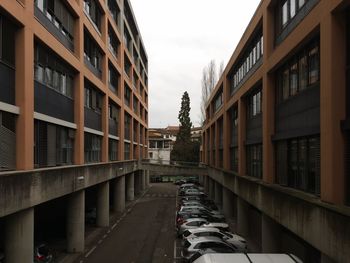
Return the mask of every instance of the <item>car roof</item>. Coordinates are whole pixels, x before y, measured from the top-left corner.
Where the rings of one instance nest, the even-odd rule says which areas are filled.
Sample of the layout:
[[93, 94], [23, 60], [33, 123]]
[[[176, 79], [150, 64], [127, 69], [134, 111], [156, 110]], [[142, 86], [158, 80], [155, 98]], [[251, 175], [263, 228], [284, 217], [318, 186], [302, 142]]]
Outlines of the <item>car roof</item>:
[[224, 242], [221, 238], [217, 237], [209, 236], [211, 237], [197, 237], [189, 238], [187, 239], [190, 243], [194, 243], [211, 242], [218, 242], [228, 244]]
[[189, 218], [185, 220], [188, 222], [186, 223], [190, 222], [199, 221], [208, 221], [206, 219], [202, 218]]
[[227, 223], [213, 222], [208, 222], [210, 223], [205, 224], [209, 226], [220, 227], [228, 227], [228, 224]]
[[214, 228], [208, 227], [206, 228], [201, 227], [197, 228], [188, 230], [192, 233], [210, 232], [221, 232], [218, 228]]
[[251, 263], [249, 262], [256, 263], [296, 263], [294, 262], [302, 263], [302, 261], [293, 255], [287, 254], [243, 254], [239, 253], [225, 254], [218, 253], [212, 254], [208, 253], [195, 260], [194, 263], [224, 263], [228, 262], [245, 263]]

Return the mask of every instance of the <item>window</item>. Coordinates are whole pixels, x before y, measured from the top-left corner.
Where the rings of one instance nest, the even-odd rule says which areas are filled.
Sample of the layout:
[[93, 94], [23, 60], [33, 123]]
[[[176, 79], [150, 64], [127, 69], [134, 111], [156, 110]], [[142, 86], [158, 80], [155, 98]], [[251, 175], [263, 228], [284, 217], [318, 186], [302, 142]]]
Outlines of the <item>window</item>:
[[130, 158], [130, 143], [124, 143], [124, 160], [129, 160]]
[[223, 93], [222, 89], [220, 89], [214, 100], [214, 104], [213, 107], [214, 113], [222, 106], [223, 102]]
[[130, 62], [126, 57], [125, 55], [124, 67], [124, 71], [129, 78], [131, 77], [131, 64]]
[[127, 114], [125, 114], [124, 121], [124, 136], [126, 140], [130, 140], [131, 132], [131, 116]]
[[320, 136], [313, 136], [311, 137], [303, 137], [277, 142], [276, 147], [276, 170], [278, 183], [290, 187], [318, 195], [320, 192]]
[[262, 178], [262, 160], [263, 162], [262, 155], [262, 144], [258, 144], [254, 145], [250, 145], [246, 146], [247, 148], [247, 175], [250, 176], [258, 178]]
[[74, 33], [75, 19], [69, 10], [66, 6], [63, 1], [59, 0], [51, 1], [53, 0], [35, 0], [34, 4], [46, 17], [61, 33], [64, 36], [72, 43], [74, 38]]
[[85, 95], [84, 101], [85, 103], [85, 107], [90, 109], [100, 114], [102, 111], [102, 94], [90, 86], [86, 80], [85, 83], [85, 87], [84, 91]]
[[245, 77], [250, 71], [253, 67], [253, 66], [259, 62], [263, 55], [263, 37], [261, 33], [257, 35], [259, 36], [254, 38], [248, 46], [246, 51], [241, 60], [237, 63], [236, 70], [234, 70], [231, 76], [231, 85], [230, 83], [231, 94], [236, 90]]
[[117, 57], [118, 59], [118, 52], [120, 44], [120, 41], [119, 43], [118, 39], [113, 31], [112, 27], [109, 24], [108, 31], [108, 45], [109, 49], [116, 59]]
[[130, 88], [128, 88], [125, 84], [124, 93], [124, 103], [129, 107], [130, 107], [131, 97], [131, 92]]
[[100, 7], [99, 6], [98, 1], [94, 0], [84, 0], [84, 10], [86, 14], [90, 17], [94, 24], [97, 28], [99, 31], [101, 28], [101, 22], [102, 12]]
[[67, 63], [63, 61], [51, 51], [45, 47], [37, 43], [35, 44], [34, 65], [34, 79], [48, 87], [53, 89], [67, 97], [73, 98], [74, 80], [74, 71]]
[[318, 42], [313, 42], [310, 46], [306, 46], [304, 50], [295, 56], [288, 62], [277, 71], [278, 86], [277, 95], [277, 102], [282, 102], [297, 94], [306, 88], [311, 87], [318, 83], [320, 79], [319, 74], [320, 67], [319, 62], [319, 51]]
[[108, 8], [110, 11], [115, 23], [116, 23], [119, 28], [119, 22], [120, 10], [118, 6], [117, 1], [113, 0], [108, 0]]
[[16, 123], [16, 115], [2, 111], [0, 111], [0, 166], [0, 170], [12, 170], [16, 169], [16, 127], [15, 129]]
[[12, 23], [6, 18], [0, 14], [0, 63], [1, 61], [13, 67], [15, 66], [15, 36], [16, 28], [14, 24]]
[[109, 63], [108, 80], [110, 89], [118, 96], [119, 94], [119, 84], [120, 76], [117, 71], [111, 63]]
[[285, 0], [278, 4], [277, 7], [277, 12], [279, 20], [279, 31], [282, 31], [298, 13], [304, 6], [305, 4], [308, 0]]
[[100, 136], [88, 133], [85, 133], [84, 144], [85, 162], [88, 163], [100, 162], [101, 160], [101, 155], [102, 137]]
[[57, 166], [60, 165], [68, 165], [73, 163], [73, 147], [74, 143], [75, 131], [71, 129], [64, 127], [47, 123], [42, 121], [35, 120], [34, 127], [34, 161], [35, 167]]
[[118, 142], [117, 140], [109, 139], [109, 160], [112, 161], [117, 161], [118, 159]]
[[256, 91], [253, 94], [249, 95], [247, 101], [248, 105], [248, 118], [252, 118], [258, 115], [262, 112], [262, 91], [260, 90]]
[[238, 147], [231, 147], [230, 150], [230, 167], [231, 171], [238, 172]]
[[84, 58], [99, 72], [101, 72], [101, 63], [103, 55], [98, 46], [93, 39], [85, 29], [84, 32]]

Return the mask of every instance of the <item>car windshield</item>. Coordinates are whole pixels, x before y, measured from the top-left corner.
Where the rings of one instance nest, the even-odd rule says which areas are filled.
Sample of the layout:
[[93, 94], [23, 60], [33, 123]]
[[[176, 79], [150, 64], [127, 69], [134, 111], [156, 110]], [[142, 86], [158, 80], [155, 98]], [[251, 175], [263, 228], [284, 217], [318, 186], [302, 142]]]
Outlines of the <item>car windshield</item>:
[[183, 236], [186, 237], [190, 235], [191, 234], [190, 231], [186, 230], [185, 232], [184, 230]]
[[187, 239], [184, 244], [184, 248], [189, 248], [191, 244]]

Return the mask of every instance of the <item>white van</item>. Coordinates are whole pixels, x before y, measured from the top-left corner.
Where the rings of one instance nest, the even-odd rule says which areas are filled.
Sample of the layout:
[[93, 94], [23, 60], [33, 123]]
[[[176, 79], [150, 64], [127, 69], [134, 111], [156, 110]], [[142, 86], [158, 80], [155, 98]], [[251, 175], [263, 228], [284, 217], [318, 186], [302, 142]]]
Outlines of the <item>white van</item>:
[[300, 259], [295, 256], [291, 254], [254, 254], [256, 253], [240, 254], [236, 253], [234, 254], [205, 254], [193, 262], [196, 263], [303, 263]]

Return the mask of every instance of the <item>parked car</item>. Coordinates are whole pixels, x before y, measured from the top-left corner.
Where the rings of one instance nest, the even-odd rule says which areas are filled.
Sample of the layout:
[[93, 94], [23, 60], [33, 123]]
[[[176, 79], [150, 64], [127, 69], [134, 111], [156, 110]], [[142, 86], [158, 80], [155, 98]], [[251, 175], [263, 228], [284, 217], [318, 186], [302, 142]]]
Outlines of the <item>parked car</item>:
[[225, 254], [229, 254], [236, 253], [235, 249], [234, 249], [230, 247], [217, 247], [213, 248], [209, 248], [200, 250], [195, 253], [189, 258], [188, 262], [191, 263], [192, 263], [197, 259], [206, 254], [214, 254], [218, 253]]
[[41, 244], [35, 246], [34, 249], [34, 262], [37, 263], [48, 263], [53, 261], [53, 256], [47, 245], [43, 243], [39, 243]]
[[190, 201], [185, 201], [179, 202], [179, 207], [184, 206], [203, 206], [211, 210], [213, 210], [217, 211], [218, 209], [218, 207], [214, 204], [210, 204], [200, 200], [194, 200]]
[[216, 210], [212, 210], [202, 205], [195, 205], [191, 206], [184, 206], [180, 207], [180, 210], [178, 211], [186, 211], [197, 210], [204, 211], [210, 214], [215, 215], [221, 215], [223, 216], [220, 212]]
[[226, 254], [219, 253], [211, 254], [213, 253], [208, 253], [201, 256], [192, 263], [225, 263], [229, 262], [242, 263], [252, 262], [250, 263], [262, 263], [260, 262], [269, 263], [303, 263], [300, 259], [295, 256], [291, 254], [262, 254], [264, 253], [250, 254], [252, 253], [244, 254], [239, 253], [233, 254]]
[[179, 194], [181, 196], [197, 196], [206, 197], [206, 194], [203, 192], [195, 188], [191, 189], [187, 189], [183, 191], [180, 191]]
[[205, 219], [201, 218], [190, 218], [185, 220], [180, 224], [177, 227], [178, 236], [182, 236], [183, 232], [189, 229], [197, 228], [204, 224], [206, 224], [209, 222]]
[[217, 228], [213, 228], [199, 227], [200, 228], [193, 229], [189, 229], [184, 232], [182, 236], [184, 240], [186, 239], [200, 237], [211, 237], [211, 236], [220, 238], [221, 239], [228, 243], [232, 244], [236, 247], [238, 248], [238, 252], [243, 253], [247, 253], [248, 250], [246, 240], [242, 237], [236, 234], [231, 233], [222, 231]]
[[181, 255], [183, 260], [187, 262], [190, 260], [190, 259], [197, 251], [208, 248], [228, 248], [228, 247], [233, 249], [233, 250], [237, 251], [237, 249], [234, 245], [227, 243], [221, 239], [217, 237], [200, 237], [198, 238], [190, 238], [185, 240], [183, 249]]
[[182, 214], [177, 217], [177, 225], [180, 225], [185, 221], [189, 219], [195, 219], [199, 218], [204, 219], [209, 222], [214, 222], [218, 223], [225, 222], [225, 218], [220, 218], [214, 217], [210, 215], [201, 213], [200, 212], [198, 213], [190, 213]]
[[205, 223], [200, 226], [202, 227], [213, 228], [217, 228], [223, 231], [228, 232], [229, 232], [229, 227], [227, 223], [221, 222], [207, 222], [209, 223]]
[[184, 196], [180, 198], [179, 203], [190, 201], [200, 201], [202, 202], [203, 200], [204, 199], [199, 196]]
[[212, 214], [204, 210], [195, 209], [191, 209], [193, 210], [179, 211], [177, 213], [177, 219], [180, 218], [181, 218], [202, 217], [207, 219], [210, 222], [225, 222], [225, 218], [224, 215], [218, 214]]

